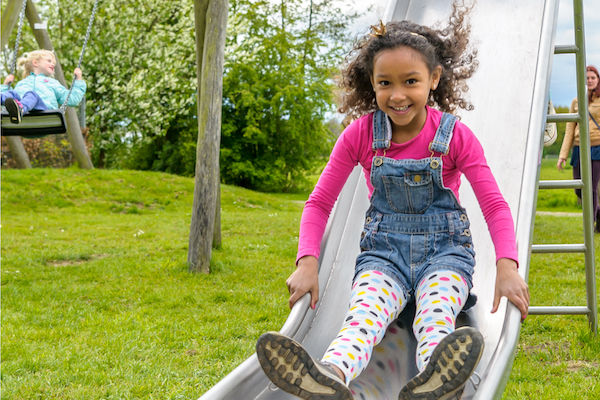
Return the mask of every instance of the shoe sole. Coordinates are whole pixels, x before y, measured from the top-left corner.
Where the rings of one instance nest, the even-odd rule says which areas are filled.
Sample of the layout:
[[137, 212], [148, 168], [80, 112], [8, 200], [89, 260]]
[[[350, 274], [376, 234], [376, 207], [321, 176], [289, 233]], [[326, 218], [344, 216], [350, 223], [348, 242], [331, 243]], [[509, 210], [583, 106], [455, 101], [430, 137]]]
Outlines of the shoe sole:
[[21, 121], [21, 114], [19, 108], [19, 107], [16, 103], [12, 98], [7, 98], [5, 101], [5, 107], [6, 107], [8, 114], [9, 112], [10, 121], [15, 124], [19, 124]]
[[484, 344], [483, 337], [476, 329], [469, 327], [464, 327], [456, 330], [441, 341], [433, 352], [429, 362], [424, 371], [407, 383], [400, 393], [398, 400], [421, 399], [419, 400], [447, 400], [460, 398], [464, 385], [475, 369], [483, 353]]
[[256, 350], [259, 362], [267, 377], [277, 386], [287, 392], [307, 400], [352, 400], [353, 398], [349, 389], [342, 383], [328, 376], [321, 371], [310, 356], [300, 344], [289, 338], [274, 332], [269, 332], [262, 335], [257, 341]]

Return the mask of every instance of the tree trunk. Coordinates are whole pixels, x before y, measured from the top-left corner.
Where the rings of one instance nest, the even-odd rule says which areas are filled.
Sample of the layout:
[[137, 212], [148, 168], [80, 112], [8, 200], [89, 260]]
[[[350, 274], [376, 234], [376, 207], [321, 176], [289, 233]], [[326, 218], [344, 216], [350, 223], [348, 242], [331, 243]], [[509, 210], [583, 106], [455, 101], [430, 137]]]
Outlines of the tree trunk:
[[[87, 151], [84, 139], [80, 128], [76, 111], [70, 107], [66, 107], [65, 118], [68, 138], [71, 145], [73, 154], [80, 167], [86, 169], [92, 169], [93, 165]], [[34, 25], [42, 22], [32, 0], [27, 0], [26, 15], [37, 42], [40, 48], [54, 51], [52, 43], [46, 29], [36, 29]], [[61, 82], [65, 86], [67, 86], [62, 68], [58, 58], [55, 68], [55, 78]]]
[[210, 262], [216, 215], [216, 208], [219, 186], [219, 154], [221, 121], [222, 81], [224, 58], [224, 51], [228, 5], [228, 0], [194, 0], [195, 13], [196, 45], [198, 88], [198, 137], [196, 157], [195, 186], [188, 254], [188, 264], [190, 271], [208, 273], [210, 269]]
[[[23, 2], [24, 0], [7, 1], [7, 4], [2, 14], [0, 39], [1, 49], [8, 45], [8, 41], [11, 33], [18, 21]], [[9, 147], [11, 156], [15, 161], [19, 168], [31, 168], [31, 164], [27, 153], [25, 150], [20, 136], [10, 136], [5, 138]], [[14, 45], [10, 47], [14, 48]]]

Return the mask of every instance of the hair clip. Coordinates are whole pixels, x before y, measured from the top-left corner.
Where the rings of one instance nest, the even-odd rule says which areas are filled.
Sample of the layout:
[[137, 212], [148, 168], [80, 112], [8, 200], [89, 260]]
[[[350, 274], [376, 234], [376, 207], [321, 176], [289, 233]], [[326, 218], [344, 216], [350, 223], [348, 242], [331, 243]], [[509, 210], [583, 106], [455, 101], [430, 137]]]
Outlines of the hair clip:
[[409, 32], [411, 35], [422, 38], [426, 40], [428, 39], [424, 36], [418, 33], [414, 32]]
[[386, 34], [387, 30], [386, 31], [386, 27], [381, 20], [380, 21], [379, 25], [371, 25], [370, 27], [372, 31], [372, 33], [370, 33], [370, 36], [375, 37], [380, 37]]

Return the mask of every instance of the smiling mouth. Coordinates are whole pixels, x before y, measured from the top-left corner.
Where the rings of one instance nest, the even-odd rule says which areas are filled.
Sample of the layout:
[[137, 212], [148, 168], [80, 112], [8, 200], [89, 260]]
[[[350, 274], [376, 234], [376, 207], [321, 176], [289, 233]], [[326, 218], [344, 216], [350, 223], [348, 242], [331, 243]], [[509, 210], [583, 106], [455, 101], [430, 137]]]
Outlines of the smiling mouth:
[[411, 105], [407, 105], [407, 106], [398, 107], [390, 106], [390, 108], [396, 111], [402, 112], [407, 110], [410, 106]]

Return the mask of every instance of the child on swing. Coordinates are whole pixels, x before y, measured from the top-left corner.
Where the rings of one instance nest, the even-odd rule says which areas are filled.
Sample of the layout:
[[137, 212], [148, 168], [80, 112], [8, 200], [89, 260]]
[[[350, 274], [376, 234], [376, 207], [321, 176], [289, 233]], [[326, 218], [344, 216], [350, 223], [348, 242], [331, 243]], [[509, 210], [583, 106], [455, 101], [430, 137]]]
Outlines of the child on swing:
[[307, 202], [301, 219], [297, 268], [286, 281], [290, 293], [289, 306], [309, 292], [313, 309], [318, 301], [318, 259], [321, 240], [329, 214], [348, 176], [359, 162], [363, 168], [370, 194], [370, 202], [360, 243], [361, 252], [357, 258], [349, 306], [343, 325], [321, 360], [313, 359], [299, 343], [276, 332], [263, 333], [256, 345], [258, 359], [268, 378], [281, 389], [304, 399], [353, 399], [348, 385], [366, 368], [374, 347], [382, 340], [387, 328], [411, 300], [415, 303], [414, 335], [417, 341], [416, 362], [419, 373], [402, 388], [398, 399], [459, 399], [482, 354], [484, 343], [481, 333], [471, 327], [455, 328], [455, 321], [460, 311], [473, 305], [476, 299], [470, 294], [475, 257], [467, 215], [457, 199], [461, 173], [466, 176], [473, 188], [488, 225], [495, 248], [497, 273], [492, 313], [497, 311], [501, 297], [506, 296], [520, 311], [523, 320], [527, 316], [529, 301], [528, 287], [517, 271], [517, 250], [511, 213], [485, 160], [482, 147], [472, 132], [451, 113], [458, 108], [473, 109], [463, 98], [467, 80], [476, 70], [475, 51], [467, 51], [470, 28], [464, 21], [470, 8], [454, 4], [448, 29], [436, 30], [407, 21], [380, 24], [355, 45], [343, 73], [341, 86], [346, 90], [340, 111], [360, 117], [347, 127], [335, 144], [328, 163]]
[[[60, 104], [64, 103], [70, 91], [54, 78], [54, 72], [56, 61], [54, 53], [48, 50], [35, 50], [20, 58], [18, 64], [23, 70], [23, 79], [11, 90], [9, 85], [14, 81], [15, 77], [11, 74], [7, 76], [0, 88], [1, 92], [1, 104], [5, 106], [9, 114], [11, 122], [17, 124], [21, 122], [22, 115], [32, 110], [58, 109]], [[82, 77], [82, 72], [80, 68], [75, 68], [74, 73], [76, 79], [66, 105], [76, 107], [81, 101], [86, 91], [86, 84]]]

